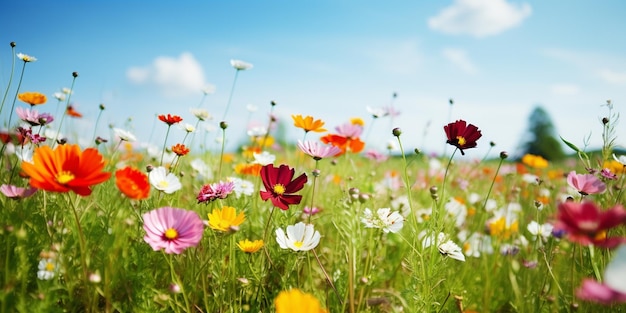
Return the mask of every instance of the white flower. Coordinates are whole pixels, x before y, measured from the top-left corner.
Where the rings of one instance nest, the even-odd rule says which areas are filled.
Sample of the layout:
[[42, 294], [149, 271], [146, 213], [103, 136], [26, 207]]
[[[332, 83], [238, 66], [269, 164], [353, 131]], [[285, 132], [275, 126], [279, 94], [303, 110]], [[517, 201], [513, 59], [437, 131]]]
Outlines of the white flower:
[[620, 155], [619, 157], [614, 154], [613, 153], [613, 158], [618, 162], [624, 166], [626, 166], [626, 155]]
[[259, 164], [264, 166], [265, 165], [271, 164], [275, 161], [276, 157], [276, 156], [266, 151], [261, 152], [263, 153], [258, 153], [254, 152], [253, 154], [254, 160], [252, 163]]
[[261, 137], [266, 135], [268, 131], [266, 127], [262, 126], [254, 126], [256, 127], [252, 127], [247, 130], [247, 135], [251, 137]]
[[[461, 248], [452, 241], [448, 239], [447, 235], [441, 232], [437, 235], [437, 243], [439, 252], [443, 255], [461, 261], [465, 261], [465, 257], [462, 252]], [[423, 238], [422, 244], [424, 248], [430, 247], [433, 243], [433, 236]], [[426, 233], [422, 233], [417, 237], [423, 237]]]
[[61, 92], [56, 92], [53, 94], [54, 98], [55, 98], [59, 101], [61, 101], [59, 102], [65, 101], [66, 97], [67, 96], [63, 93]]
[[231, 59], [230, 64], [231, 62], [231, 66], [232, 66], [237, 70], [247, 70], [252, 68], [253, 66], [252, 64], [239, 60]]
[[614, 290], [622, 293], [626, 293], [626, 280], [623, 278], [626, 277], [626, 245], [621, 245], [616, 251], [612, 259], [606, 267], [604, 274], [604, 283]]
[[198, 158], [196, 158], [190, 162], [190, 165], [194, 171], [198, 174], [197, 179], [201, 181], [210, 180], [213, 178], [213, 174], [211, 170], [207, 164], [202, 160]]
[[361, 220], [365, 225], [366, 228], [377, 228], [381, 229], [386, 233], [390, 232], [395, 233], [399, 232], [403, 228], [404, 217], [400, 213], [396, 212], [391, 212], [390, 208], [381, 208], [377, 210], [377, 214], [375, 216], [369, 208], [365, 208], [363, 215], [364, 215]]
[[182, 188], [182, 185], [180, 181], [177, 176], [172, 173], [168, 173], [165, 167], [160, 166], [153, 169], [149, 174], [149, 180], [152, 186], [156, 189], [164, 192], [170, 194]]
[[208, 120], [211, 119], [211, 116], [208, 111], [203, 109], [197, 108], [191, 108], [190, 111], [195, 117], [202, 121]]
[[137, 140], [135, 136], [131, 133], [125, 130], [118, 128], [113, 128], [113, 131], [116, 136], [121, 140], [126, 141], [133, 142]]
[[43, 258], [45, 259], [41, 259], [38, 265], [37, 277], [41, 280], [49, 280], [55, 277], [55, 275], [57, 271], [57, 264], [55, 260], [51, 258]]
[[37, 58], [21, 53], [17, 53], [17, 57], [23, 61], [26, 62], [32, 62], [37, 61]]
[[254, 184], [250, 181], [246, 180], [236, 177], [228, 177], [226, 180], [234, 183], [234, 187], [233, 191], [235, 192], [237, 198], [239, 198], [242, 194], [247, 196], [251, 196], [254, 192]]
[[31, 163], [32, 165], [33, 161], [33, 157], [34, 153], [35, 145], [31, 144], [25, 144], [27, 145], [20, 146], [15, 148], [15, 153], [19, 160], [23, 162]]
[[369, 106], [366, 106], [366, 110], [371, 114], [373, 118], [377, 118], [386, 116], [389, 113], [383, 108], [373, 108]]
[[470, 235], [469, 238], [462, 238], [465, 233], [460, 232], [458, 235], [459, 239], [463, 242], [462, 249], [465, 255], [474, 257], [478, 258], [483, 253], [489, 254], [493, 254], [494, 250], [492, 245], [491, 236], [475, 232]]
[[540, 180], [538, 176], [532, 174], [526, 173], [522, 175], [522, 180], [527, 183], [532, 184], [538, 185]]
[[280, 228], [276, 230], [276, 241], [282, 249], [290, 249], [294, 251], [308, 251], [315, 248], [319, 243], [321, 237], [318, 231], [314, 230], [314, 226], [311, 224], [307, 224], [300, 222], [294, 225], [287, 226], [286, 233]]
[[187, 133], [191, 133], [195, 131], [195, 126], [187, 123], [185, 123], [184, 127], [183, 125], [183, 131], [184, 129]]
[[62, 91], [63, 93], [67, 95], [72, 94], [73, 94], [73, 92], [70, 88], [64, 87], [63, 86]]
[[531, 221], [527, 226], [527, 230], [533, 235], [533, 240], [535, 240], [539, 235], [545, 242], [551, 234], [553, 229], [553, 225], [549, 224], [551, 223], [540, 224], [535, 221]]
[[216, 91], [216, 86], [211, 84], [207, 84], [203, 89], [202, 87], [202, 91], [205, 95], [212, 94]]
[[450, 199], [444, 206], [447, 212], [447, 215], [455, 220], [455, 226], [460, 227], [464, 224], [468, 213], [467, 208], [464, 204], [452, 196]]

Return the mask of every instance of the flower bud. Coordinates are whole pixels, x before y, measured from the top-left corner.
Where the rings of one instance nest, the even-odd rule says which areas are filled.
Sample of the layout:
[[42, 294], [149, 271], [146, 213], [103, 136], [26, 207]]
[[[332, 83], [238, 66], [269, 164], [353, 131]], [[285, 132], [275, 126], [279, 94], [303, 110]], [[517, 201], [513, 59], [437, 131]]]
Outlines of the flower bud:
[[400, 136], [402, 132], [400, 128], [395, 128], [392, 130], [392, 134], [397, 137], [399, 137]]
[[100, 110], [105, 110], [105, 105], [104, 104], [100, 104], [99, 107]]
[[75, 78], [78, 77], [78, 72], [72, 72], [72, 76]]
[[16, 45], [16, 43], [14, 42], [10, 42], [10, 45], [13, 49]]
[[219, 123], [221, 129], [225, 130], [228, 126], [227, 122], [225, 121], [221, 121], [220, 124]]
[[154, 168], [154, 166], [150, 164], [146, 166], [146, 170], [149, 174]]
[[603, 125], [605, 125], [609, 123], [609, 119], [607, 117], [603, 117], [602, 120]]
[[502, 151], [501, 153], [500, 151], [500, 157], [501, 159], [505, 159], [508, 158], [508, 153], [506, 151]]
[[319, 177], [321, 173], [322, 172], [318, 169], [316, 169], [312, 171], [312, 175], [315, 177]]

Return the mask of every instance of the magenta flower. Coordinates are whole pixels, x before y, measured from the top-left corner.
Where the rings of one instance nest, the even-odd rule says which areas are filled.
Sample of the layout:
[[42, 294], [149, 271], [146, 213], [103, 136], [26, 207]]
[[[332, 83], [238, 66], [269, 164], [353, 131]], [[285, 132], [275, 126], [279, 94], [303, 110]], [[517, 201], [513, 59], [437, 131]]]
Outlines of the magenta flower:
[[312, 216], [322, 211], [321, 209], [317, 207], [313, 207], [305, 206], [303, 209], [303, 214], [308, 216]]
[[276, 167], [272, 164], [268, 164], [261, 168], [260, 174], [265, 190], [261, 190], [260, 193], [261, 199], [265, 201], [270, 200], [275, 207], [278, 207], [283, 210], [288, 210], [289, 205], [299, 204], [303, 196], [294, 194], [302, 189], [307, 181], [307, 176], [302, 174], [294, 179], [295, 170], [284, 164]]
[[367, 151], [366, 150], [365, 157], [367, 158], [374, 161], [379, 162], [383, 162], [387, 160], [388, 159], [388, 155], [382, 153], [376, 150], [372, 149], [371, 149]]
[[235, 187], [234, 182], [219, 182], [217, 183], [204, 185], [199, 193], [197, 197], [198, 203], [209, 202], [219, 199], [223, 199], [227, 198], [227, 196], [233, 192]]
[[144, 223], [143, 227], [146, 232], [144, 239], [155, 251], [164, 249], [166, 254], [180, 254], [187, 248], [196, 246], [201, 240], [204, 228], [204, 224], [196, 212], [170, 207], [162, 207], [143, 214]]
[[603, 283], [600, 283], [592, 279], [584, 279], [581, 287], [577, 290], [576, 294], [579, 299], [585, 300], [599, 303], [607, 305], [617, 303], [622, 303], [626, 302], [626, 294], [620, 292], [613, 289], [609, 286]]
[[606, 186], [604, 182], [603, 182], [593, 174], [578, 174], [577, 175], [575, 171], [571, 171], [567, 177], [567, 182], [570, 186], [578, 191], [583, 196], [591, 194], [597, 194], [602, 193], [606, 190]]
[[553, 231], [564, 231], [567, 235], [569, 240], [584, 245], [588, 245], [592, 244], [600, 247], [609, 248], [614, 248], [622, 243], [626, 242], [626, 238], [618, 237], [607, 237], [607, 231], [626, 222], [626, 211], [621, 205], [617, 205], [610, 209], [603, 211], [592, 202], [588, 201], [581, 203], [570, 201], [558, 204], [557, 222], [554, 227]]
[[299, 139], [297, 145], [302, 152], [310, 156], [317, 161], [318, 161], [324, 158], [329, 157], [335, 156], [341, 153], [341, 149], [335, 146], [329, 145], [322, 145], [317, 142], [307, 141], [303, 142]]
[[11, 185], [4, 184], [0, 186], [0, 193], [1, 191], [6, 197], [17, 200], [18, 199], [26, 198], [31, 196], [39, 189], [32, 187], [24, 188]]
[[36, 109], [22, 108], [16, 108], [16, 112], [19, 118], [33, 126], [45, 125], [51, 123], [54, 119], [51, 114], [45, 113], [40, 114]]

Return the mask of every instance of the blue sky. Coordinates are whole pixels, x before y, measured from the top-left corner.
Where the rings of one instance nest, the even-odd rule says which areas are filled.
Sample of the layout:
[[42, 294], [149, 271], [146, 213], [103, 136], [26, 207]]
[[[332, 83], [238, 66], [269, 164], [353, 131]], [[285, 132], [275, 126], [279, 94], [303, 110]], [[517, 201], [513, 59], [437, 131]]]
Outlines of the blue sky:
[[[16, 50], [39, 59], [27, 65], [21, 91], [41, 91], [51, 98], [39, 111], [54, 112], [57, 105], [51, 94], [71, 85], [73, 71], [79, 72], [71, 102], [86, 116], [70, 125], [91, 137], [100, 102], [106, 105], [97, 134], [108, 135], [108, 124], [133, 131], [139, 140], [161, 145], [165, 125], [154, 124], [155, 114], [176, 113], [192, 124], [196, 123], [188, 109], [197, 107], [203, 97], [202, 86], [215, 85], [215, 93], [206, 96], [202, 106], [215, 117], [211, 123], [217, 126], [223, 115], [235, 75], [230, 59], [239, 59], [255, 65], [252, 69], [239, 72], [228, 116], [228, 141], [231, 148], [243, 139], [248, 119], [265, 123], [271, 100], [276, 102], [275, 112], [286, 124], [290, 139], [302, 138], [302, 132], [292, 127], [291, 114], [311, 115], [324, 120], [329, 131], [353, 117], [363, 117], [369, 147], [384, 150], [394, 126], [403, 129], [402, 142], [406, 149], [418, 148], [440, 154], [446, 144], [442, 126], [455, 119], [464, 119], [478, 126], [484, 133], [477, 150], [469, 152], [470, 157], [482, 158], [491, 141], [495, 142], [494, 155], [503, 150], [514, 154], [533, 108], [541, 104], [550, 114], [560, 135], [581, 147], [586, 136], [593, 147], [601, 144], [601, 118], [607, 114], [606, 99], [611, 99], [618, 114], [626, 101], [626, 43], [623, 39], [625, 3], [621, 1], [524, 1], [482, 0], [418, 1], [318, 1], [125, 1], [12, 1], [1, 4], [0, 16], [0, 81], [3, 91], [10, 75], [12, 57], [9, 42], [16, 41]], [[398, 94], [392, 105], [402, 114], [392, 121], [388, 116], [373, 122], [365, 107], [380, 108], [391, 104], [394, 91]], [[624, 132], [624, 122], [617, 125], [618, 144], [625, 145]], [[214, 147], [218, 131], [208, 132], [208, 143]], [[259, 108], [252, 116], [245, 108], [250, 103]], [[174, 129], [171, 138], [182, 138], [183, 130]], [[8, 111], [4, 108], [0, 121], [6, 123]], [[448, 101], [454, 99], [451, 111]]]

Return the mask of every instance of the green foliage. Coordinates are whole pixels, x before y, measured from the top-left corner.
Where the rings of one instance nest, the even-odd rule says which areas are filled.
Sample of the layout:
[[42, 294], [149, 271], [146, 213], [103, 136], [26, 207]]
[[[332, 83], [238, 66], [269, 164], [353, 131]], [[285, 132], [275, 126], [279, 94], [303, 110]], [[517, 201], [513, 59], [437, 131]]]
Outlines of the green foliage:
[[531, 154], [541, 156], [547, 160], [552, 161], [558, 161], [564, 159], [566, 155], [559, 141], [556, 136], [556, 130], [550, 117], [546, 110], [539, 106], [538, 106], [531, 113], [528, 120], [528, 128], [521, 144], [521, 151], [520, 155]]

